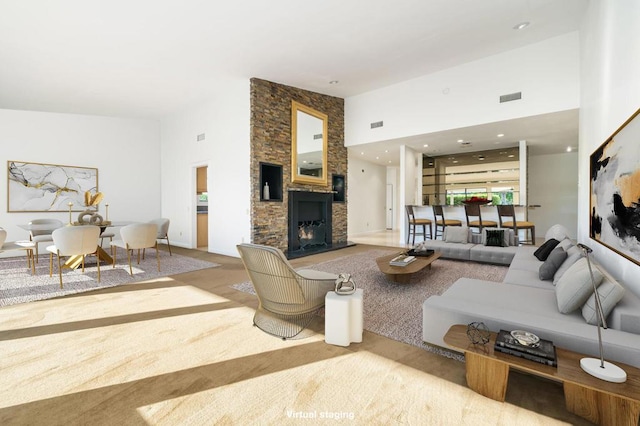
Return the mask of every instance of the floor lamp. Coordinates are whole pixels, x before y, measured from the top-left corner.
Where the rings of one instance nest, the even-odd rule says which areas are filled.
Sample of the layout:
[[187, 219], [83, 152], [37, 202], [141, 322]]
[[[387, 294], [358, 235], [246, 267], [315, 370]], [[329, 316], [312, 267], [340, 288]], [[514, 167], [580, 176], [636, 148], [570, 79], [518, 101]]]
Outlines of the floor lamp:
[[600, 359], [586, 357], [581, 359], [580, 364], [582, 369], [589, 374], [600, 379], [611, 382], [622, 383], [626, 381], [627, 376], [625, 371], [619, 367], [609, 362], [604, 360], [602, 339], [601, 334], [601, 326], [606, 329], [607, 325], [604, 316], [599, 295], [595, 281], [590, 261], [589, 255], [593, 250], [584, 244], [578, 244], [578, 248], [582, 249], [587, 259], [588, 266], [594, 291], [595, 304], [596, 308], [597, 324], [599, 347]]

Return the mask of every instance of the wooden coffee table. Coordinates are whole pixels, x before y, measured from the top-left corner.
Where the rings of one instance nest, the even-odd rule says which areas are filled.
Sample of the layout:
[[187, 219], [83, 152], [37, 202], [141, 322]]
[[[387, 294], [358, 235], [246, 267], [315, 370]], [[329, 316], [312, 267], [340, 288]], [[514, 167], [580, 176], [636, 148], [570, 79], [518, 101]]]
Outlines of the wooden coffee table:
[[416, 260], [406, 266], [393, 266], [389, 265], [390, 260], [402, 253], [398, 253], [382, 257], [376, 259], [376, 262], [381, 272], [385, 274], [389, 280], [399, 283], [406, 284], [410, 283], [411, 278], [413, 274], [422, 270], [427, 267], [431, 268], [432, 263], [441, 256], [441, 252], [435, 252], [430, 256], [417, 256]]
[[485, 345], [472, 345], [466, 334], [467, 325], [453, 325], [444, 336], [445, 343], [453, 348], [464, 351], [465, 355], [467, 383], [470, 389], [489, 398], [504, 402], [506, 392], [509, 372], [511, 368], [563, 383], [565, 399], [567, 410], [592, 422], [602, 425], [622, 425], [637, 426], [640, 415], [640, 369], [617, 362], [614, 363], [627, 372], [627, 381], [623, 383], [611, 383], [596, 378], [584, 372], [580, 366], [580, 359], [587, 356], [556, 346], [557, 367], [552, 367], [503, 353], [493, 351], [496, 333], [491, 333], [490, 342]]

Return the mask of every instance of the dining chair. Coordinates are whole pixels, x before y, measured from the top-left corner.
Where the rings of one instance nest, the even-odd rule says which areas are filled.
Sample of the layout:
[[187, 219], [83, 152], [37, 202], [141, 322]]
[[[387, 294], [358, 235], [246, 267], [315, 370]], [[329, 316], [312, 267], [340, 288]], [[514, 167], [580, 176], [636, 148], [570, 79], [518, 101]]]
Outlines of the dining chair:
[[444, 239], [444, 231], [447, 226], [462, 226], [462, 221], [455, 219], [445, 219], [444, 214], [444, 210], [442, 205], [433, 205], [433, 209], [435, 222], [435, 235], [434, 239], [437, 239], [438, 235], [438, 231], [440, 227], [440, 234]]
[[[517, 221], [514, 205], [511, 204], [507, 205], [497, 205], [498, 216], [500, 227], [508, 228], [512, 228], [517, 237], [520, 229], [524, 230], [524, 237], [522, 241], [523, 244], [528, 243], [535, 245], [535, 224], [528, 221]], [[531, 234], [531, 240], [526, 239], [526, 230], [529, 230]], [[508, 219], [507, 221], [503, 221], [503, 217]]]
[[317, 311], [324, 305], [327, 292], [334, 290], [338, 276], [334, 274], [313, 270], [294, 270], [280, 249], [268, 246], [251, 244], [241, 244], [236, 247], [258, 297], [258, 307], [254, 316], [253, 323], [264, 332], [285, 339], [295, 337], [308, 326]]
[[[431, 240], [432, 238], [432, 222], [430, 219], [422, 218], [415, 218], [414, 205], [406, 205], [405, 207], [408, 219], [408, 224], [409, 226], [407, 236], [407, 245], [411, 236], [413, 236], [412, 244], [415, 244], [415, 239], [416, 235], [422, 235], [424, 240], [428, 239], [427, 238], [426, 230], [428, 224], [429, 233], [428, 235]], [[422, 234], [417, 233], [417, 229], [418, 225], [422, 227]]]
[[[466, 204], [464, 205], [467, 224], [468, 228], [478, 228], [480, 234], [484, 227], [497, 227], [498, 223], [494, 221], [487, 220], [483, 220], [481, 214], [481, 210], [480, 205], [476, 204]], [[472, 218], [478, 218], [475, 220], [470, 220], [470, 216]]]
[[7, 251], [14, 251], [18, 250], [25, 251], [27, 256], [27, 264], [28, 268], [32, 270], [32, 274], [35, 274], [35, 262], [33, 258], [33, 251], [35, 244], [31, 241], [6, 241], [7, 231], [0, 226], [0, 253]]
[[53, 242], [52, 233], [55, 229], [62, 228], [64, 225], [62, 221], [55, 219], [34, 219], [29, 222], [28, 226], [35, 225], [51, 225], [45, 227], [48, 229], [43, 229], [39, 230], [33, 229], [30, 230], [30, 241], [33, 241], [35, 245], [35, 260], [37, 264], [38, 258], [39, 253], [38, 248], [39, 243], [46, 242]]
[[[54, 244], [47, 247], [46, 250], [50, 252], [50, 259], [49, 263], [50, 269], [50, 277], [52, 276], [53, 264], [53, 255], [56, 254], [58, 261], [58, 268], [60, 283], [60, 288], [63, 288], [62, 269], [66, 266], [61, 263], [61, 257], [66, 257], [81, 256], [82, 271], [84, 272], [85, 268], [85, 256], [91, 254], [96, 254], [98, 249], [98, 241], [100, 233], [100, 228], [93, 225], [84, 225], [82, 226], [72, 226], [64, 227], [54, 230], [51, 235]], [[100, 282], [100, 260], [96, 255], [97, 263], [97, 274], [98, 282]]]
[[164, 218], [159, 218], [151, 221], [148, 223], [152, 223], [156, 225], [158, 229], [157, 236], [156, 238], [160, 240], [166, 240], [170, 256], [172, 255], [171, 248], [168, 235], [168, 231], [170, 223], [170, 219]]
[[127, 253], [127, 257], [130, 271], [130, 275], [133, 275], [131, 260], [131, 252], [137, 249], [137, 263], [140, 264], [140, 249], [155, 248], [157, 260], [158, 271], [160, 271], [160, 264], [159, 253], [157, 245], [157, 226], [153, 223], [137, 223], [124, 226], [120, 231], [121, 240], [115, 240], [110, 243], [112, 249], [113, 265], [115, 269], [117, 250], [118, 247], [125, 249]]

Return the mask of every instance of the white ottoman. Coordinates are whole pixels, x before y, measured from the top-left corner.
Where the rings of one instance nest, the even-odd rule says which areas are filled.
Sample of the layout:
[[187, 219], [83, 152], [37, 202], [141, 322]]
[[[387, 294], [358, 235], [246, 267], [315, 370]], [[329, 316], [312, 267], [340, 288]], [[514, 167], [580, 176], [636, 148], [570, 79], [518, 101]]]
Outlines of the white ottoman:
[[353, 342], [357, 343], [362, 342], [363, 326], [363, 289], [356, 289], [355, 293], [350, 295], [339, 295], [332, 291], [327, 293], [325, 299], [325, 342], [332, 345], [347, 346]]

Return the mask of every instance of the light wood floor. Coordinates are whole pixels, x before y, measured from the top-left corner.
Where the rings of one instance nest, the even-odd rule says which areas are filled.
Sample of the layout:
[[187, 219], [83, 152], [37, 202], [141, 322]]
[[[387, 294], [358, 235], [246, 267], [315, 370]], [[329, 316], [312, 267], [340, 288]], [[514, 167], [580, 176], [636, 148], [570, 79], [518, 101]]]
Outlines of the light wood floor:
[[[8, 309], [0, 309], [4, 324], [0, 328], [0, 342], [14, 341], [24, 343], [26, 338], [35, 341], [30, 353], [0, 354], [0, 375], [11, 375], [1, 358], [8, 356], [22, 356], [27, 362], [43, 364], [41, 375], [25, 379], [21, 385], [33, 392], [33, 400], [16, 405], [3, 405], [0, 409], [0, 423], [8, 424], [95, 424], [116, 414], [108, 412], [116, 398], [115, 393], [129, 394], [133, 401], [144, 400], [144, 394], [163, 384], [155, 382], [170, 379], [172, 375], [146, 379], [137, 379], [135, 368], [126, 374], [132, 377], [124, 383], [100, 387], [101, 382], [108, 383], [111, 375], [122, 374], [121, 368], [129, 368], [137, 362], [166, 363], [163, 352], [177, 349], [159, 347], [153, 359], [138, 360], [130, 359], [87, 380], [91, 385], [90, 390], [48, 398], [36, 397], [39, 386], [54, 375], [56, 371], [47, 371], [46, 360], [49, 348], [38, 348], [38, 338], [57, 336], [56, 344], [69, 355], [69, 374], [73, 376], [74, 353], [79, 357], [84, 351], [82, 339], [70, 340], [68, 330], [86, 330], [92, 337], [101, 336], [105, 346], [102, 358], [118, 357], [118, 348], [109, 348], [109, 327], [114, 326], [128, 326], [144, 328], [145, 321], [164, 317], [168, 320], [193, 313], [193, 311], [177, 307], [169, 311], [154, 311], [138, 314], [135, 306], [127, 306], [126, 286], [92, 292], [95, 297], [130, 310], [130, 314], [82, 320], [89, 312], [83, 312], [82, 296], [72, 296], [47, 302], [50, 310], [44, 317], [35, 318], [38, 304], [28, 304], [10, 311], [21, 321], [48, 322], [47, 325], [16, 327], [6, 315]], [[231, 284], [247, 281], [247, 276], [239, 259], [209, 253], [198, 250], [188, 250], [175, 247], [173, 252], [218, 263], [220, 267], [180, 274], [175, 282], [136, 284], [135, 292], [140, 295], [145, 291], [156, 292], [167, 291], [165, 287], [189, 285], [199, 292], [222, 300], [225, 308], [255, 308], [257, 302], [254, 296], [231, 289]], [[394, 341], [365, 331], [363, 343], [351, 345], [347, 350], [355, 353], [364, 350], [412, 368], [417, 372], [429, 374], [455, 384], [465, 386], [465, 371], [463, 363], [432, 354], [422, 349]], [[571, 424], [589, 424], [566, 411], [561, 386], [557, 383], [514, 372], [510, 378], [506, 402]], [[246, 357], [233, 368], [236, 375], [231, 378], [217, 378], [216, 386], [238, 385], [256, 376], [256, 371], [269, 370], [259, 358]], [[297, 268], [368, 250], [373, 247], [359, 244], [342, 250], [296, 259], [290, 262]], [[192, 388], [198, 390], [203, 378], [198, 366], [179, 376], [181, 389], [187, 392]], [[319, 349], [315, 344], [297, 346], [296, 352], [289, 355], [313, 360]], [[147, 345], [147, 353], [155, 343], [152, 336], [140, 336], [140, 341], [131, 344]], [[25, 410], [30, 410], [34, 421], [13, 423], [12, 418], [25, 419]], [[63, 306], [70, 317], [56, 318], [56, 304]], [[83, 413], [78, 413], [79, 406], [87, 410], [87, 419], [95, 419], [90, 423], [86, 423]], [[443, 424], [433, 418], [423, 424]], [[500, 424], [500, 419], [489, 420], [484, 424]], [[211, 324], [211, 333], [215, 333], [219, 324]], [[322, 324], [314, 324], [316, 330], [322, 334]], [[203, 348], [203, 350], [220, 351], [225, 348]], [[46, 413], [51, 406], [56, 407], [55, 413]], [[180, 352], [171, 352], [172, 357], [180, 357]], [[134, 424], [160, 424], [139, 421]], [[199, 424], [192, 420], [189, 424]], [[92, 391], [97, 386], [98, 392]], [[100, 412], [107, 413], [101, 417]]]

